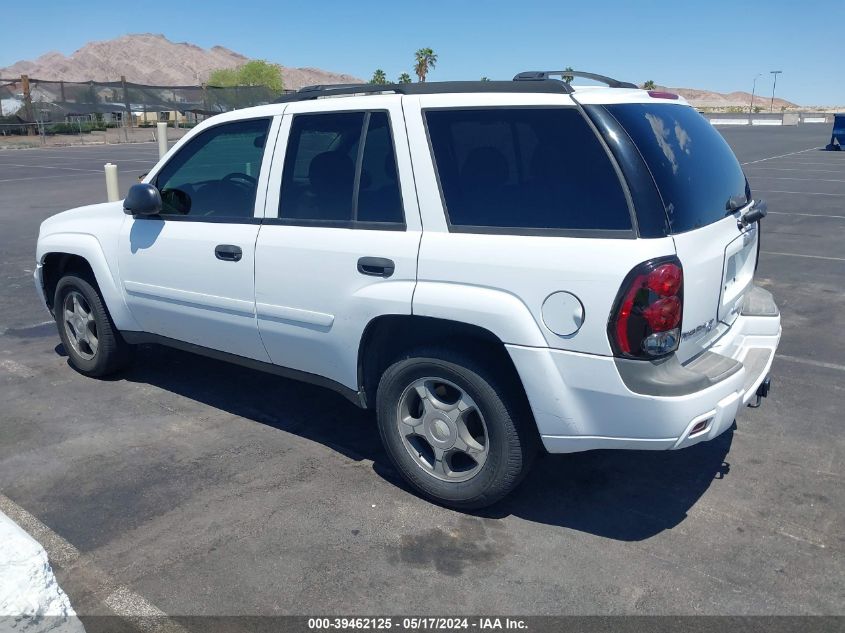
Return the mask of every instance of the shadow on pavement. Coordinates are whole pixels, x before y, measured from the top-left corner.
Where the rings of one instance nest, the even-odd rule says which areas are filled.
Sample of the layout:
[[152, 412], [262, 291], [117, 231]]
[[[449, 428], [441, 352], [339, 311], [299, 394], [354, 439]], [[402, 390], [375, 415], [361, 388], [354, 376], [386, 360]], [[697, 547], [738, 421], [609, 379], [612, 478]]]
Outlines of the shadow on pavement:
[[[648, 538], [682, 523], [688, 511], [715, 480], [723, 478], [730, 470], [725, 458], [731, 447], [733, 428], [715, 440], [678, 451], [594, 451], [565, 455], [542, 455], [519, 489], [505, 500], [475, 515], [488, 518], [501, 518], [511, 515], [535, 522], [568, 528], [622, 541], [635, 541]], [[376, 473], [396, 486], [409, 490], [393, 468], [382, 448], [373, 413], [359, 409], [332, 391], [175, 350], [156, 346], [141, 346], [135, 363], [115, 379], [149, 384], [251, 420], [318, 442], [354, 460], [371, 459]]]

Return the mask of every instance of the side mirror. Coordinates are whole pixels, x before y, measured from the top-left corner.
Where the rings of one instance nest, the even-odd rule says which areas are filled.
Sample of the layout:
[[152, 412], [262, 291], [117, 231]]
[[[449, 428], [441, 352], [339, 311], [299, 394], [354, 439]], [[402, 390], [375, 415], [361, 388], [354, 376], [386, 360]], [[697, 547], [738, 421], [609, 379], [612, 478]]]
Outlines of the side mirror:
[[129, 190], [123, 204], [124, 212], [130, 215], [149, 216], [159, 214], [162, 210], [162, 201], [161, 196], [157, 188], [149, 184], [141, 183], [132, 186]]

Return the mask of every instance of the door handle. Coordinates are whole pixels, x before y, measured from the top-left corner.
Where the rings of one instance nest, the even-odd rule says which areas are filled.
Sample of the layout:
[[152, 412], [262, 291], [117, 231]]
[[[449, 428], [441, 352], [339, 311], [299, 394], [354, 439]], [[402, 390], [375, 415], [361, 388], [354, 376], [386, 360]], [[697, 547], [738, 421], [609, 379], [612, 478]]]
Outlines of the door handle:
[[386, 278], [391, 277], [395, 270], [395, 265], [393, 261], [387, 258], [373, 257], [361, 257], [357, 263], [357, 268], [359, 273], [370, 276], [377, 276]]
[[215, 256], [219, 259], [225, 261], [239, 261], [242, 257], [242, 249], [238, 246], [226, 244], [222, 244], [215, 247]]

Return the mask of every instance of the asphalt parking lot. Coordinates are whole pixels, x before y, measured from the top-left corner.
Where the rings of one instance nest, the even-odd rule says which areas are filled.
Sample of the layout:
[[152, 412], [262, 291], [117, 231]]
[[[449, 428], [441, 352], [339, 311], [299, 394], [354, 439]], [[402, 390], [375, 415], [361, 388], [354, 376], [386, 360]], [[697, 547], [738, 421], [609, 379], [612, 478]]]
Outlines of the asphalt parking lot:
[[744, 164], [754, 193], [769, 200], [757, 281], [772, 291], [782, 310], [784, 334], [773, 370], [774, 390], [761, 409], [745, 410], [735, 429], [712, 442], [676, 452], [595, 452], [542, 458], [515, 495], [483, 513], [463, 514], [430, 505], [402, 486], [380, 447], [373, 417], [331, 392], [179, 352], [147, 346], [129, 370], [110, 380], [89, 380], [69, 369], [54, 326], [36, 298], [31, 279], [38, 224], [62, 209], [105, 199], [102, 163], [118, 163], [123, 191], [156, 161], [155, 144], [0, 151], [0, 509], [26, 520], [51, 553], [59, 580], [80, 614], [140, 613], [149, 608], [172, 615], [207, 614], [842, 614], [845, 603], [845, 432], [842, 407], [845, 385], [845, 153], [819, 151], [829, 139], [830, 126], [809, 124], [792, 128], [729, 128], [721, 130]]

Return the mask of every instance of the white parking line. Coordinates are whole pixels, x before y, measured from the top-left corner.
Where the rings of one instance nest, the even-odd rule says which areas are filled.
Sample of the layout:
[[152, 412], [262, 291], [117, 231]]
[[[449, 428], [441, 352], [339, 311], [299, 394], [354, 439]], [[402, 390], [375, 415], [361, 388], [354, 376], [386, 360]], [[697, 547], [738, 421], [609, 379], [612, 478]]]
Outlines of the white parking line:
[[781, 256], [798, 257], [805, 258], [826, 260], [837, 261], [845, 261], [845, 258], [828, 256], [812, 255], [805, 254], [787, 253], [780, 252], [760, 251], [764, 254], [769, 255]]
[[[74, 176], [67, 174], [61, 174], [63, 175], [44, 176], [20, 178], [4, 179], [0, 179], [0, 183], [7, 182], [13, 182], [48, 179], [55, 178], [70, 178]], [[131, 170], [120, 170], [120, 173], [141, 173], [148, 172], [148, 169], [135, 169]], [[84, 170], [91, 173], [103, 175], [103, 170]]]
[[742, 163], [742, 165], [749, 165], [757, 163], [775, 159], [793, 155], [800, 154], [811, 151], [821, 149], [818, 147], [813, 147], [802, 150], [785, 154], [779, 155]]
[[96, 172], [100, 170], [78, 168], [68, 167], [37, 165], [16, 164], [12, 163], [0, 163], [0, 167], [12, 167], [27, 168], [54, 169], [58, 169], [76, 171], [81, 171]]
[[845, 371], [845, 365], [836, 364], [790, 356], [788, 355], [777, 354], [776, 358], [792, 362], [819, 367], [841, 371]]
[[781, 215], [792, 216], [813, 217], [824, 218], [845, 219], [845, 216], [839, 215], [812, 214], [810, 213], [786, 212], [768, 211], [768, 215]]
[[763, 166], [753, 166], [749, 169], [755, 169], [771, 171], [794, 171], [809, 172], [832, 173], [843, 173], [843, 170], [838, 169], [834, 170], [816, 169], [787, 168], [773, 167]]
[[95, 564], [90, 557], [82, 553], [74, 546], [26, 510], [4, 495], [0, 493], [0, 509], [43, 546], [51, 563], [66, 569], [82, 559], [89, 570], [93, 570], [104, 582], [98, 585], [97, 593], [105, 596], [102, 602], [118, 616], [136, 625], [140, 630], [166, 633], [187, 633], [186, 629], [170, 619], [167, 614], [141, 596], [133, 592], [124, 585], [119, 584]]
[[783, 193], [787, 194], [808, 195], [835, 196], [845, 196], [845, 193], [832, 193], [810, 192], [804, 192], [784, 190], [771, 190], [759, 189], [755, 188], [755, 192], [772, 193]]
[[753, 178], [760, 179], [790, 180], [814, 182], [836, 182], [840, 183], [845, 182], [845, 180], [841, 179], [833, 179], [811, 178], [806, 178], [788, 177], [778, 176], [758, 175]]

